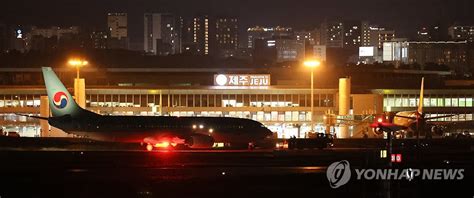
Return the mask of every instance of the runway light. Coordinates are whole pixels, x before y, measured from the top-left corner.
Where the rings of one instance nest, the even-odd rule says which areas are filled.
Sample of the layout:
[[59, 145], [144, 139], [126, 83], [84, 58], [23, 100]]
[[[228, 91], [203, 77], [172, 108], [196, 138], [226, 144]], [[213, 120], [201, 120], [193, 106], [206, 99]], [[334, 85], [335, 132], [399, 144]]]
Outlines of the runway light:
[[387, 156], [387, 150], [380, 150], [380, 158], [386, 158]]
[[401, 163], [402, 161], [402, 154], [397, 154], [396, 157], [396, 161], [397, 163]]
[[401, 163], [402, 161], [402, 154], [391, 154], [391, 162], [394, 163]]

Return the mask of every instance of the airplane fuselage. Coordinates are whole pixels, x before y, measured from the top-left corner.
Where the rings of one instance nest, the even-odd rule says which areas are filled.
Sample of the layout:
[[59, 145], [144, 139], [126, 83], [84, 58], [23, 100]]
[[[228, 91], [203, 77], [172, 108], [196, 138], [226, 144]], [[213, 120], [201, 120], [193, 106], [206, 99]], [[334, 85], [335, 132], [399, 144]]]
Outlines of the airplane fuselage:
[[[399, 125], [400, 126], [409, 127], [415, 123], [416, 121], [416, 112], [410, 111], [404, 111], [396, 113], [396, 115], [393, 120], [393, 124]], [[414, 119], [403, 118], [406, 117], [410, 117]]]
[[146, 139], [151, 139], [158, 140], [162, 138], [177, 138], [186, 140], [193, 136], [209, 136], [216, 142], [220, 142], [238, 144], [242, 144], [250, 142], [257, 142], [272, 134], [267, 128], [260, 123], [249, 119], [214, 117], [182, 117], [160, 116], [83, 116], [79, 119], [75, 119], [70, 116], [64, 116], [62, 117], [52, 117], [48, 120], [51, 125], [69, 133], [96, 140], [122, 142], [145, 142]]

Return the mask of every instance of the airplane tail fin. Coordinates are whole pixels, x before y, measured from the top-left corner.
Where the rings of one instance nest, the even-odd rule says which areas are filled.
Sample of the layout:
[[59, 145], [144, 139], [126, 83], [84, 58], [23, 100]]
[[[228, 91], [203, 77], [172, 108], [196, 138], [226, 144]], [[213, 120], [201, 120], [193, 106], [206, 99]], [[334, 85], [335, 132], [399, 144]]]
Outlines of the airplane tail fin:
[[424, 97], [423, 99], [424, 93], [424, 77], [422, 77], [421, 84], [420, 94], [419, 98], [419, 102], [417, 112], [421, 115], [423, 113], [423, 109]]
[[50, 106], [53, 118], [54, 117], [69, 115], [73, 116], [87, 110], [82, 109], [74, 100], [72, 96], [68, 91], [52, 69], [51, 67], [43, 67], [42, 70]]

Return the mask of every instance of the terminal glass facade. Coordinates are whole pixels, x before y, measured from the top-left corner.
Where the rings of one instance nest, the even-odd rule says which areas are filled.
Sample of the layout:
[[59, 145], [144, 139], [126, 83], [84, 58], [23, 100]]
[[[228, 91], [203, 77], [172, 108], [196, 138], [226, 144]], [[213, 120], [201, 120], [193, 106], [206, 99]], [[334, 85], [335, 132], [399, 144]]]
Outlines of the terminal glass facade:
[[[107, 115], [184, 116], [210, 116], [246, 118], [256, 120], [265, 124], [268, 128], [277, 133], [279, 138], [288, 138], [292, 136], [301, 137], [307, 137], [306, 133], [310, 131], [311, 111], [311, 97], [309, 89], [266, 88], [222, 88], [211, 87], [200, 89], [147, 89], [114, 87], [116, 88], [91, 88], [86, 90], [86, 108], [100, 114]], [[21, 136], [38, 137], [41, 133], [38, 120], [16, 115], [18, 113], [39, 115], [40, 103], [40, 97], [46, 95], [45, 89], [27, 88], [18, 89], [10, 88], [0, 90], [0, 127], [5, 131], [19, 132]], [[436, 116], [456, 114], [456, 116], [438, 119], [438, 121], [456, 121], [473, 120], [473, 98], [474, 94], [472, 90], [425, 90], [424, 102], [424, 111], [430, 116]], [[324, 116], [327, 113], [337, 114], [338, 105], [337, 101], [338, 89], [316, 89], [314, 97], [314, 119], [315, 123], [314, 130], [318, 132], [329, 132], [334, 133], [338, 131], [338, 127], [326, 126]], [[383, 102], [384, 110], [393, 112], [414, 110], [418, 103], [418, 90], [372, 90], [372, 94], [380, 94], [384, 96]]]
[[[436, 121], [468, 121], [473, 120], [473, 116], [474, 112], [473, 107], [473, 94], [461, 91], [450, 93], [450, 91], [444, 91], [445, 93], [441, 93], [437, 91], [433, 93], [424, 94], [423, 100], [423, 104], [424, 110], [428, 110], [428, 117], [432, 117], [456, 114], [455, 116], [443, 118], [436, 119]], [[395, 111], [395, 112], [403, 110], [412, 109], [418, 106], [419, 102], [419, 94], [412, 93], [408, 93], [392, 94], [384, 94], [384, 111]]]

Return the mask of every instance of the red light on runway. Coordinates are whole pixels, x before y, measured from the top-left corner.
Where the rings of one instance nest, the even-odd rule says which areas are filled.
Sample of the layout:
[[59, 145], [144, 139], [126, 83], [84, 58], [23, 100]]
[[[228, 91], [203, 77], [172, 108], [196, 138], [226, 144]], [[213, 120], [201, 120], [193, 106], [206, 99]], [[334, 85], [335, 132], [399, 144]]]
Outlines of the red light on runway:
[[402, 154], [391, 154], [391, 162], [396, 163], [401, 163], [402, 161]]

